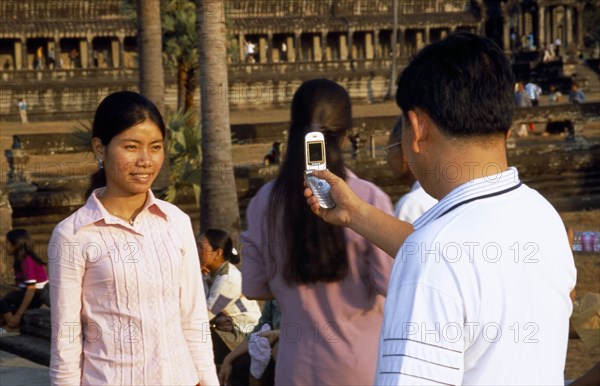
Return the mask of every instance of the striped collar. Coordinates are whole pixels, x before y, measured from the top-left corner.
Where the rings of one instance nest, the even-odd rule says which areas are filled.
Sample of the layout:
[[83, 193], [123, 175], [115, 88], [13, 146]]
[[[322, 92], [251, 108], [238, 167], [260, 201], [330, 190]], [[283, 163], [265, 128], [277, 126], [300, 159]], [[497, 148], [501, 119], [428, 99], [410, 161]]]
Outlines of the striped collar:
[[499, 195], [506, 193], [517, 188], [521, 185], [518, 175], [517, 169], [513, 167], [509, 167], [506, 171], [496, 174], [487, 176], [469, 181], [459, 186], [453, 190], [414, 222], [413, 226], [415, 230], [440, 217], [460, 206], [469, 202]]

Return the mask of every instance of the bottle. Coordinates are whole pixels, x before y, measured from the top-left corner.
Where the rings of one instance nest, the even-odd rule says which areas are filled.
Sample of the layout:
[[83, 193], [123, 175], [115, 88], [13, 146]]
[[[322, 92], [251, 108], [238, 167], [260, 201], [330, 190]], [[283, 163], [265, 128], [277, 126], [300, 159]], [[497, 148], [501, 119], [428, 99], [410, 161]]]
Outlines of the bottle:
[[575, 252], [580, 252], [582, 251], [581, 236], [582, 232], [575, 232], [574, 235], [573, 241], [573, 245], [572, 250]]
[[594, 247], [593, 240], [593, 232], [586, 231], [581, 234], [581, 247], [583, 252], [593, 252]]

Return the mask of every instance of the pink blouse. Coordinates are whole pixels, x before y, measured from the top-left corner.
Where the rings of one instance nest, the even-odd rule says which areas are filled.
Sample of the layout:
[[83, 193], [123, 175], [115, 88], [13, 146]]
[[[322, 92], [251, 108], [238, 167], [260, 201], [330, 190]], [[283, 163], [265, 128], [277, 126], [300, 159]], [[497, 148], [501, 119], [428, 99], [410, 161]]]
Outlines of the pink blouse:
[[56, 226], [51, 239], [48, 252], [53, 334], [51, 353], [50, 376], [52, 385], [128, 384], [133, 385], [151, 384], [172, 385], [218, 385], [197, 248], [189, 217], [173, 205], [157, 199], [149, 192], [145, 207], [132, 225], [109, 214], [95, 196], [103, 190], [98, 188], [83, 207]]
[[[243, 293], [249, 297], [275, 297], [279, 303], [282, 315], [278, 354], [276, 364], [276, 385], [372, 385], [375, 373], [379, 333], [383, 318], [383, 308], [393, 259], [353, 231], [344, 228], [349, 265], [348, 276], [339, 282], [298, 285], [288, 285], [283, 278], [282, 268], [285, 258], [282, 235], [278, 233], [275, 240], [269, 240], [267, 235], [268, 223], [267, 213], [273, 182], [264, 186], [251, 201], [247, 213], [248, 231], [242, 235], [243, 249], [242, 276]], [[360, 198], [393, 216], [393, 208], [389, 197], [373, 184], [358, 178], [348, 170], [347, 183]], [[275, 261], [276, 266], [271, 265], [271, 256]], [[284, 213], [278, 213], [279, 222]]]

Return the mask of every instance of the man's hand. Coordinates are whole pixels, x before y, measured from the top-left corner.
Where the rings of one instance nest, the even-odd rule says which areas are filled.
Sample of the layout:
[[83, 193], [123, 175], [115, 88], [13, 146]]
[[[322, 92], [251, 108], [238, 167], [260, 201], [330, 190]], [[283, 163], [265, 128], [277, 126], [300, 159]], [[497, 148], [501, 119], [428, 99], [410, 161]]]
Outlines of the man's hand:
[[343, 179], [328, 171], [313, 171], [313, 175], [328, 182], [331, 187], [330, 192], [332, 198], [336, 205], [334, 209], [325, 209], [320, 207], [317, 199], [313, 194], [312, 190], [307, 187], [304, 192], [308, 204], [313, 212], [325, 221], [335, 225], [348, 227], [352, 223], [353, 215], [357, 209], [363, 202], [350, 188]]

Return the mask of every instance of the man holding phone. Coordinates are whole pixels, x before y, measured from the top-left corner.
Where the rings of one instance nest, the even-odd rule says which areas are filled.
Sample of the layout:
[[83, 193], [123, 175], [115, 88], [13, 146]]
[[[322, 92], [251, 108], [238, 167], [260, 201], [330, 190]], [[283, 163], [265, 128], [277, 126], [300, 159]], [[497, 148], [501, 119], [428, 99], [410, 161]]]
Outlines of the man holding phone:
[[514, 110], [513, 95], [514, 77], [507, 59], [497, 45], [486, 38], [467, 33], [456, 33], [423, 49], [410, 63], [399, 78], [397, 99], [404, 118], [401, 145], [413, 173], [427, 193], [439, 201], [411, 226], [377, 210], [359, 199], [340, 178], [327, 171], [316, 171], [315, 176], [327, 180], [336, 208], [321, 209], [308, 188], [304, 193], [312, 210], [327, 222], [351, 228], [396, 258], [390, 279], [383, 326], [381, 331], [375, 384], [562, 384], [568, 337], [568, 323], [572, 305], [569, 294], [575, 283], [576, 272], [563, 223], [554, 208], [538, 193], [520, 182], [517, 170], [507, 165], [506, 144]]

